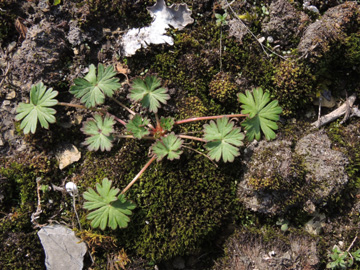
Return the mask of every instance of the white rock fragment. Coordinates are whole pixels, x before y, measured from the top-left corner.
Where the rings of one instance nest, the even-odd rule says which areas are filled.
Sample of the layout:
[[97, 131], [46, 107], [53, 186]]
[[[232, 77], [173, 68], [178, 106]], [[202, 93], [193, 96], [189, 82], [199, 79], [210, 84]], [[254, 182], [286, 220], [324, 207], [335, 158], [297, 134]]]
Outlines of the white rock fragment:
[[62, 146], [56, 151], [56, 159], [58, 160], [59, 164], [59, 169], [61, 170], [68, 166], [69, 165], [77, 161], [81, 158], [81, 154], [75, 146], [71, 144], [66, 144]]
[[50, 225], [42, 227], [40, 231], [37, 233], [40, 239], [42, 245], [44, 249], [46, 258], [45, 261], [45, 265], [47, 270], [83, 270], [83, 258], [87, 250], [85, 243], [75, 236], [75, 232], [65, 226], [59, 225]]
[[122, 38], [121, 43], [125, 56], [131, 56], [135, 54], [137, 50], [141, 48], [141, 47], [146, 48], [151, 44], [162, 44], [166, 43], [173, 46], [173, 41], [172, 37], [166, 35], [166, 29], [171, 26], [174, 28], [181, 30], [187, 25], [193, 23], [194, 21], [191, 17], [191, 11], [186, 4], [174, 4], [169, 7], [166, 4], [164, 0], [158, 0], [154, 6], [147, 8], [153, 20], [150, 26], [139, 28], [130, 29]]
[[312, 12], [320, 14], [319, 13], [319, 11], [316, 6], [310, 4], [310, 2], [306, 1], [305, 3], [304, 1], [303, 7], [304, 11], [306, 9]]

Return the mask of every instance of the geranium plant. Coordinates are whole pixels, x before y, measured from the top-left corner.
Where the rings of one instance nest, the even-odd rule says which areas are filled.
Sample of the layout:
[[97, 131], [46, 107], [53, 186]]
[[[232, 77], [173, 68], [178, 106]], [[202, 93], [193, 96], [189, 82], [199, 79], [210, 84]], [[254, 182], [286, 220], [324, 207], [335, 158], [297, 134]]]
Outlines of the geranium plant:
[[[83, 78], [77, 78], [69, 90], [85, 105], [63, 103], [54, 99], [58, 92], [46, 88], [41, 82], [31, 88], [29, 104], [20, 103], [17, 110], [16, 120], [22, 120], [20, 127], [24, 129], [24, 133], [35, 133], [38, 121], [43, 128], [48, 128], [48, 123], [55, 123], [55, 111], [52, 107], [58, 105], [71, 106], [86, 109], [97, 110], [92, 118], [86, 120], [81, 130], [88, 136], [84, 143], [90, 151], [108, 151], [112, 148], [114, 140], [115, 124], [119, 123], [123, 128], [120, 134], [115, 135], [119, 138], [142, 139], [155, 141], [150, 148], [150, 158], [146, 164], [127, 186], [119, 194], [119, 190], [111, 187], [111, 182], [104, 178], [102, 185], [97, 184], [97, 193], [92, 189], [84, 193], [85, 202], [84, 207], [89, 210], [97, 209], [89, 214], [88, 218], [92, 220], [92, 226], [103, 229], [107, 226], [113, 229], [120, 227], [126, 227], [132, 210], [135, 206], [125, 198], [125, 193], [141, 176], [154, 160], [160, 161], [165, 158], [170, 160], [179, 159], [183, 151], [184, 141], [189, 140], [204, 142], [207, 153], [207, 157], [215, 161], [232, 162], [239, 154], [239, 147], [243, 145], [244, 135], [239, 127], [234, 124], [233, 118], [243, 118], [244, 120], [241, 124], [245, 128], [247, 139], [252, 140], [261, 138], [261, 131], [267, 139], [275, 138], [276, 123], [282, 110], [278, 105], [278, 101], [270, 101], [269, 94], [258, 88], [239, 95], [239, 100], [243, 109], [241, 113], [225, 115], [199, 117], [177, 120], [172, 117], [158, 117], [158, 111], [170, 98], [166, 88], [161, 87], [161, 80], [155, 76], [147, 76], [144, 80], [137, 78], [133, 81], [128, 97], [131, 101], [139, 103], [150, 112], [153, 116], [138, 114], [113, 97], [114, 92], [121, 87], [120, 83], [112, 66], [106, 68], [100, 63], [97, 69], [94, 65], [90, 65], [88, 74]], [[111, 98], [118, 104], [127, 110], [132, 115], [131, 120], [121, 119], [103, 110], [99, 110], [95, 107], [103, 104], [106, 97]], [[211, 121], [204, 125], [203, 136], [197, 137], [186, 134], [176, 134], [172, 129], [176, 126], [195, 121]]]

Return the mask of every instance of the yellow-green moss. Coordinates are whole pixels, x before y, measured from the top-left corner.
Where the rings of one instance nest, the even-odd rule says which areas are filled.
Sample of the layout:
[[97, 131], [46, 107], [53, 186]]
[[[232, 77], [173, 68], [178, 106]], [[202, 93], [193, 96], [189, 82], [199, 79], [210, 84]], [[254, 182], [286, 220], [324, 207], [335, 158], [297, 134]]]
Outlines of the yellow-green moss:
[[220, 72], [214, 76], [211, 81], [209, 87], [209, 92], [210, 96], [222, 103], [223, 103], [231, 99], [236, 100], [235, 94], [238, 91], [237, 86], [232, 80], [230, 75], [224, 72]]
[[285, 60], [280, 63], [275, 70], [273, 78], [274, 87], [272, 93], [275, 96], [283, 110], [283, 114], [287, 116], [296, 114], [299, 109], [304, 109], [304, 106], [310, 103], [315, 95], [316, 97], [317, 90], [315, 86], [315, 77], [312, 73], [309, 67], [301, 63], [291, 60]]

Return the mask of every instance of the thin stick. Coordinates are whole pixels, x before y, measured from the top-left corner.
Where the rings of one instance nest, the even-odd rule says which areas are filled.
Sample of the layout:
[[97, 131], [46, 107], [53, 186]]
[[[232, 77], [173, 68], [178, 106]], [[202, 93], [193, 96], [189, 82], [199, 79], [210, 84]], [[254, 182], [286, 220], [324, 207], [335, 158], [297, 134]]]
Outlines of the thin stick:
[[156, 158], [156, 155], [154, 155], [145, 165], [140, 171], [133, 179], [123, 190], [121, 193], [122, 194], [123, 194], [136, 182], [145, 171], [151, 164]]
[[135, 115], [136, 113], [125, 105], [116, 99], [112, 97], [110, 98], [120, 106], [129, 112], [130, 114]]
[[224, 115], [212, 116], [198, 117], [190, 118], [182, 120], [177, 121], [173, 124], [178, 125], [182, 124], [196, 121], [209, 120], [217, 119], [225, 117], [229, 118], [234, 117], [244, 117], [249, 116], [246, 114], [233, 114], [229, 115]]
[[349, 251], [355, 242], [357, 238], [357, 235], [356, 235], [352, 242], [346, 251], [349, 252]]
[[195, 140], [196, 141], [207, 142], [207, 141], [201, 138], [196, 137], [187, 135], [179, 134], [178, 137], [185, 139]]
[[184, 145], [181, 146], [185, 148], [186, 148], [195, 152], [205, 157], [211, 161], [217, 169], [218, 165], [205, 154], [201, 152], [190, 147], [188, 147]]

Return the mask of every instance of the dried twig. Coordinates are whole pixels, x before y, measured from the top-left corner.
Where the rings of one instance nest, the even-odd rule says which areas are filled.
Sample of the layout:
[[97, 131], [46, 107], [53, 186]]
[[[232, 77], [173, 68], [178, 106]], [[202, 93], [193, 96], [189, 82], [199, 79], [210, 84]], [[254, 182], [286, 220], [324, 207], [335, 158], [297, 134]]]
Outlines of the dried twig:
[[346, 113], [349, 109], [349, 107], [351, 112], [352, 112], [351, 116], [359, 116], [359, 111], [356, 106], [353, 109], [353, 105], [356, 99], [356, 95], [354, 94], [347, 99], [345, 103], [340, 106], [340, 107], [328, 114], [324, 116], [323, 116], [319, 119], [311, 124], [313, 127], [318, 128], [328, 123], [333, 121]]

